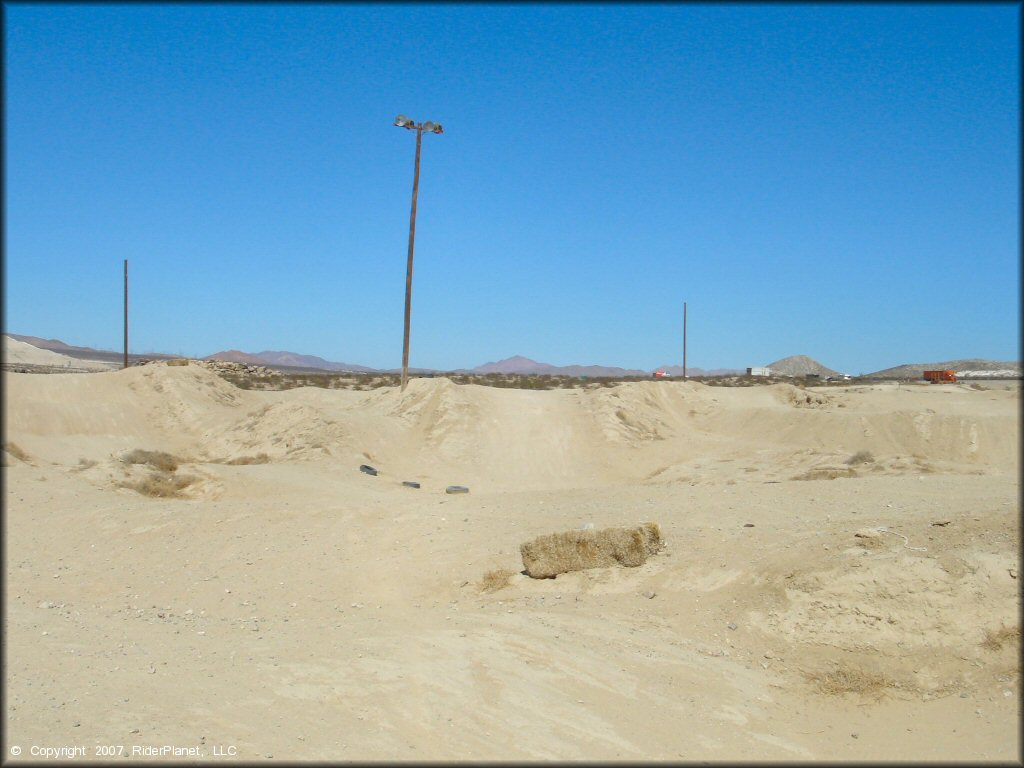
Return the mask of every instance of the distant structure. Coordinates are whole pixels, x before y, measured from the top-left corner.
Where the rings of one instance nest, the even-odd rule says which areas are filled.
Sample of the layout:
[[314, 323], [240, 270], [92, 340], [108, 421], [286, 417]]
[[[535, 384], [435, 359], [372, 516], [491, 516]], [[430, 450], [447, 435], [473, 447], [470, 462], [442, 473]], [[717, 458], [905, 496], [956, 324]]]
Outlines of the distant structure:
[[767, 367], [749, 367], [745, 369], [748, 376], [757, 376], [766, 377], [772, 375], [771, 369]]
[[930, 383], [956, 382], [957, 380], [955, 371], [951, 370], [925, 370], [922, 377]]

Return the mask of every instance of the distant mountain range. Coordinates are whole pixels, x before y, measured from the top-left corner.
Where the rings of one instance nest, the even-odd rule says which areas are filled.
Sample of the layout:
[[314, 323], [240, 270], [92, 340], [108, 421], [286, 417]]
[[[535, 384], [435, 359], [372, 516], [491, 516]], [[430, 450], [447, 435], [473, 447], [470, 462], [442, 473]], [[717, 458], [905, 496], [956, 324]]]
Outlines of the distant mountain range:
[[[436, 374], [445, 373], [541, 375], [621, 378], [650, 376], [652, 371], [595, 365], [577, 365], [555, 366], [519, 355], [471, 368], [452, 371], [418, 368], [409, 368], [412, 374]], [[226, 350], [210, 355], [203, 359], [235, 362], [301, 371], [319, 371], [377, 373], [398, 373], [401, 368], [377, 369], [350, 363], [330, 361], [317, 356], [284, 351], [268, 351], [249, 353], [237, 350]], [[944, 362], [906, 364], [863, 375], [869, 378], [920, 378], [923, 371], [932, 369], [953, 370], [962, 376], [991, 376], [1020, 377], [1024, 375], [1021, 362], [1005, 362], [981, 359], [960, 359]], [[38, 347], [80, 359], [110, 361], [122, 359], [123, 353], [71, 345], [56, 339], [7, 333], [10, 338]], [[823, 378], [843, 375], [807, 356], [795, 355], [767, 364], [774, 374], [786, 376], [803, 376], [815, 373]], [[687, 377], [726, 376], [742, 374], [743, 370], [722, 368], [709, 370], [687, 367]], [[130, 360], [151, 359], [171, 359], [181, 356], [162, 353], [129, 353]], [[682, 377], [682, 366], [671, 365], [658, 368], [674, 377]]]
[[[123, 360], [123, 351], [117, 352], [110, 350], [100, 350], [88, 347], [70, 345], [56, 339], [46, 339], [34, 336], [5, 333], [8, 337], [31, 345], [40, 349], [50, 350], [74, 358], [84, 360], [97, 360], [107, 362], [114, 362]], [[180, 356], [160, 353], [149, 353], [145, 354], [129, 353], [129, 361], [136, 361], [144, 359], [172, 359]]]
[[305, 355], [283, 351], [266, 351], [253, 354], [243, 352], [236, 350], [227, 350], [210, 355], [203, 359], [244, 363], [252, 365], [259, 365], [343, 372], [374, 372], [376, 369], [349, 363], [329, 361], [317, 356]]
[[[746, 370], [721, 368], [708, 370], [686, 366], [685, 373], [687, 377], [708, 377], [742, 375]], [[669, 366], [661, 366], [657, 370], [663, 371], [673, 377], [681, 377], [685, 374], [682, 366], [671, 365]]]
[[472, 369], [461, 369], [457, 372], [480, 374], [489, 374], [493, 373], [504, 374], [537, 375], [603, 377], [643, 377], [650, 374], [646, 371], [616, 367], [591, 365], [587, 366], [578, 365], [558, 366], [538, 362], [522, 356], [514, 356], [500, 361], [487, 363]]

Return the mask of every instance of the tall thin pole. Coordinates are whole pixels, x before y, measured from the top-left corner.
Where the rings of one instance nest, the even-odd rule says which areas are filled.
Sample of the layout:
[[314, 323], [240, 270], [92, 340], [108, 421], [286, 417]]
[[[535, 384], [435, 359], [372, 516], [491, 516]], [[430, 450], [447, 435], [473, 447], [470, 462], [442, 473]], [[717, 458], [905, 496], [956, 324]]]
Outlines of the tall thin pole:
[[687, 337], [687, 305], [684, 301], [684, 318], [683, 351], [683, 379], [686, 380], [687, 376], [687, 355], [686, 351]]
[[128, 366], [128, 260], [124, 259], [124, 315], [123, 364], [125, 370]]
[[422, 132], [423, 128], [421, 123], [417, 128], [414, 178], [410, 221], [405, 306], [403, 354], [401, 384], [401, 391], [405, 390], [408, 379], [408, 367], [409, 349], [413, 263], [415, 228], [420, 160]]

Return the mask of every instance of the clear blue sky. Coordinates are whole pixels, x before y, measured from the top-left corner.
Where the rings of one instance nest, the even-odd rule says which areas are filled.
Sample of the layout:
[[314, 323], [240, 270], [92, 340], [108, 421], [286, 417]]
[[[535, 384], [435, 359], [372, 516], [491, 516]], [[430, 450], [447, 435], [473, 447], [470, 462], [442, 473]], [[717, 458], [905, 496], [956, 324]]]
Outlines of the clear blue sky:
[[391, 125], [396, 114], [443, 123], [445, 134], [424, 136], [417, 221], [410, 365], [437, 368], [469, 367], [517, 354], [553, 364], [603, 364], [646, 369], [682, 362], [682, 302], [689, 304], [688, 366], [744, 368], [799, 353], [854, 375], [904, 363], [971, 357], [1020, 359], [1020, 5], [715, 5], [395, 5], [57, 5], [5, 3], [5, 13], [5, 330], [119, 351], [122, 341], [122, 262], [130, 259], [130, 351], [204, 356], [220, 350], [286, 350], [381, 368], [400, 367], [414, 133]]

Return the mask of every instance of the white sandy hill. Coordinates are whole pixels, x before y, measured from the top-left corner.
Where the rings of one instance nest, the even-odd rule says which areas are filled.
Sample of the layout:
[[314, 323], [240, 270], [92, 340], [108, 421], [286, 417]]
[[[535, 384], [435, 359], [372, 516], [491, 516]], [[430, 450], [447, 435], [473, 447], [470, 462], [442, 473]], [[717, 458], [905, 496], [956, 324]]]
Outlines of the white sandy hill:
[[4, 335], [4, 360], [8, 363], [49, 366], [85, 370], [111, 370], [117, 366], [115, 364], [98, 361], [82, 360], [58, 353], [51, 350], [42, 349]]

